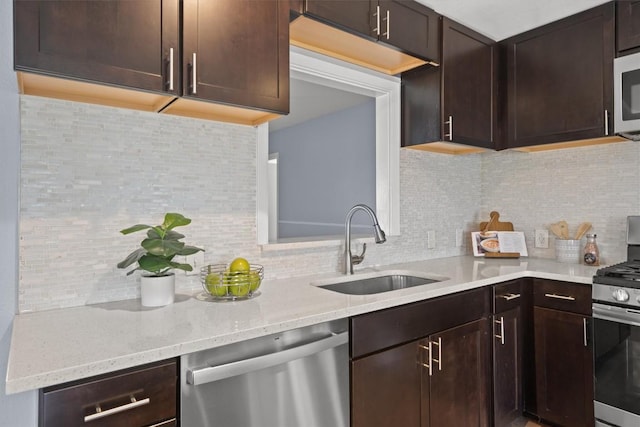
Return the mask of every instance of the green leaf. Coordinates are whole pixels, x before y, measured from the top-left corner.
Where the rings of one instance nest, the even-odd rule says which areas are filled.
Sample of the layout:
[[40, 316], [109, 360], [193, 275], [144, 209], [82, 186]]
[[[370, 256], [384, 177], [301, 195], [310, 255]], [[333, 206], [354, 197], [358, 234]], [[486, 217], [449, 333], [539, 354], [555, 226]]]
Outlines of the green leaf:
[[139, 248], [127, 256], [124, 260], [117, 264], [118, 269], [119, 268], [126, 268], [139, 260], [146, 252], [146, 250], [142, 248]]
[[125, 235], [135, 232], [145, 229], [152, 228], [151, 226], [143, 224], [138, 224], [131, 227], [121, 230], [120, 232]]
[[146, 239], [141, 242], [141, 246], [148, 252], [152, 255], [159, 256], [167, 258], [172, 257], [180, 252], [184, 247], [185, 243], [173, 240]]
[[164, 239], [167, 240], [179, 240], [185, 237], [186, 236], [173, 230], [170, 230], [166, 232]]
[[187, 225], [191, 223], [191, 219], [187, 218], [182, 215], [178, 213], [167, 213], [163, 222], [162, 227], [165, 230], [170, 230], [174, 228], [179, 226], [183, 226]]
[[147, 254], [139, 258], [138, 262], [140, 269], [156, 274], [161, 273], [165, 269], [171, 268], [172, 263], [165, 258], [153, 255]]
[[200, 251], [204, 251], [203, 249], [192, 246], [185, 245], [182, 250], [176, 253], [176, 255], [186, 256], [194, 254]]
[[178, 263], [174, 262], [170, 262], [171, 267], [177, 269], [179, 269], [185, 271], [192, 271], [193, 269], [191, 265], [187, 264]]

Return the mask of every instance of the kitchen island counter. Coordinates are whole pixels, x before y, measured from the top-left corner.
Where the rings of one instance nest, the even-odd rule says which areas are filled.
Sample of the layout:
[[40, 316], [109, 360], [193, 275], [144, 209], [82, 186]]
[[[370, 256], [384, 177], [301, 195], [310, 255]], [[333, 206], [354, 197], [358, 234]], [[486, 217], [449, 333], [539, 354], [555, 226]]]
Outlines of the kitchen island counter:
[[274, 280], [265, 280], [260, 289], [260, 295], [250, 300], [231, 302], [214, 302], [202, 291], [176, 295], [175, 304], [154, 308], [142, 307], [139, 300], [129, 300], [15, 315], [14, 319], [6, 380], [6, 392], [10, 394], [35, 389], [101, 374], [304, 326], [360, 314], [524, 277], [532, 277], [581, 283], [589, 286], [598, 267], [559, 263], [552, 260], [531, 258], [509, 259], [487, 259], [468, 256], [461, 256], [374, 267], [358, 270], [354, 276], [385, 270], [394, 270], [447, 277], [442, 282], [371, 295], [345, 295], [311, 285], [331, 278], [344, 279], [339, 273]]

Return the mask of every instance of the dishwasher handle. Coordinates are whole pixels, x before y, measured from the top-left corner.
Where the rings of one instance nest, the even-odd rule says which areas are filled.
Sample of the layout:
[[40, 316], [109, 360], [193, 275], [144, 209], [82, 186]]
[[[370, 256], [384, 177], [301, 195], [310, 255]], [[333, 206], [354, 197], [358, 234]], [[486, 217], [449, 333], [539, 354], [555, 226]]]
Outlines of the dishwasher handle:
[[241, 360], [222, 365], [192, 370], [187, 370], [187, 383], [196, 386], [231, 377], [286, 363], [294, 360], [303, 358], [348, 343], [348, 330], [307, 344], [253, 358]]

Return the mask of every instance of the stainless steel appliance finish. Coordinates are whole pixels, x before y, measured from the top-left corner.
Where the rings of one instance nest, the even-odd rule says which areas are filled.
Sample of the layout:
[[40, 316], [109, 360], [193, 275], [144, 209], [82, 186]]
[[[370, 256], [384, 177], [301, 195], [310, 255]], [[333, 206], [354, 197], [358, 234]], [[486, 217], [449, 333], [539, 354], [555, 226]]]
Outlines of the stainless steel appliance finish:
[[621, 57], [614, 59], [614, 126], [615, 132], [621, 135], [634, 140], [640, 139], [640, 53], [630, 55]]
[[592, 297], [593, 301], [593, 318], [595, 390], [595, 408], [596, 426], [640, 427], [640, 245], [640, 216], [629, 216], [627, 225], [628, 261], [599, 269], [593, 279]]
[[181, 357], [181, 426], [192, 427], [349, 427], [349, 403], [348, 323], [346, 319], [334, 321], [271, 335], [186, 355]]
[[632, 427], [640, 426], [640, 310], [632, 308], [594, 302], [593, 307], [595, 374], [595, 418], [605, 426]]

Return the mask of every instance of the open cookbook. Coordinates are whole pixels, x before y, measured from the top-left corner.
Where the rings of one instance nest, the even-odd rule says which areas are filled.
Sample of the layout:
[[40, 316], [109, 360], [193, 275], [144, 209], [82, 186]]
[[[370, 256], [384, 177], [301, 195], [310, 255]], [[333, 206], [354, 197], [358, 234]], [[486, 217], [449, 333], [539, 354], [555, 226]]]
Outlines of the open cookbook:
[[474, 256], [494, 256], [498, 257], [502, 254], [517, 254], [520, 256], [528, 256], [524, 233], [516, 231], [489, 231], [481, 232], [471, 232], [472, 243]]

